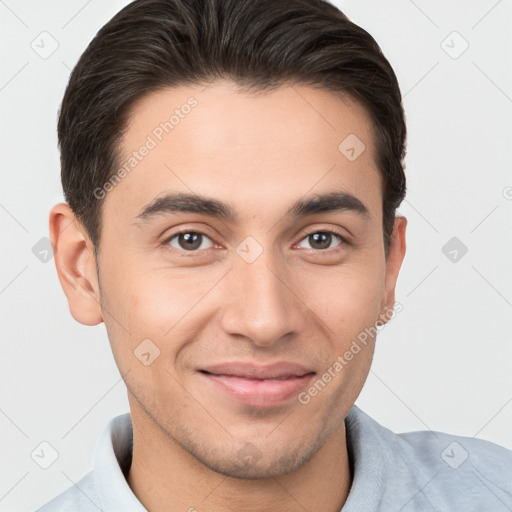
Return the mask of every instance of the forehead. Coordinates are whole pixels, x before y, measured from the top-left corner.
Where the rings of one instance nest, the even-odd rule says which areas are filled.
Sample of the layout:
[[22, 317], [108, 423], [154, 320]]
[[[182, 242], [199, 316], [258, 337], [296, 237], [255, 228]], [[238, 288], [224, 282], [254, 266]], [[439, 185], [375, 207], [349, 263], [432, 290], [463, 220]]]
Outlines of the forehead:
[[169, 88], [150, 93], [135, 104], [131, 111], [120, 149], [120, 164], [125, 166], [125, 176], [107, 196], [109, 201], [124, 194], [133, 208], [161, 194], [174, 190], [219, 197], [230, 203], [238, 202], [261, 209], [262, 201], [272, 204], [287, 202], [287, 195], [294, 200], [308, 193], [328, 191], [336, 188], [367, 198], [367, 202], [377, 202], [380, 208], [380, 177], [375, 161], [373, 128], [366, 110], [358, 103], [348, 98], [340, 98], [327, 91], [296, 85], [285, 85], [266, 93], [247, 93], [238, 91], [236, 85], [229, 81], [219, 81], [206, 86], [184, 86]]

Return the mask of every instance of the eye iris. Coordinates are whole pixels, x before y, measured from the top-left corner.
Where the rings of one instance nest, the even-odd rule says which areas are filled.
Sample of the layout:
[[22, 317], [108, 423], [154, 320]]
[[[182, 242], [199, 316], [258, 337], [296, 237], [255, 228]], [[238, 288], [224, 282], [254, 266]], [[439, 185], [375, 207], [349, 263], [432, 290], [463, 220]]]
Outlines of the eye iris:
[[178, 239], [180, 246], [185, 249], [189, 250], [200, 248], [202, 235], [195, 233], [180, 233]]
[[331, 243], [332, 239], [332, 235], [328, 233], [318, 232], [320, 233], [315, 233], [309, 236], [309, 240], [311, 247], [318, 249], [324, 249], [329, 247]]

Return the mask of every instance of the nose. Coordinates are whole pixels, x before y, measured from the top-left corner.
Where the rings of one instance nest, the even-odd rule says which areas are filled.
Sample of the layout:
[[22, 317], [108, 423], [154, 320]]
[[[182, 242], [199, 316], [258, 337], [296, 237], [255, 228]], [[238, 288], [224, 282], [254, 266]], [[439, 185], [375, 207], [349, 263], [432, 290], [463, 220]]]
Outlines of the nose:
[[221, 316], [221, 324], [225, 333], [232, 336], [243, 337], [250, 340], [254, 344], [261, 347], [267, 347], [277, 343], [284, 338], [300, 332], [305, 321], [304, 305], [299, 298], [300, 293], [295, 288], [296, 279], [290, 278], [291, 274], [281, 265], [277, 265], [275, 260], [268, 255], [269, 251], [264, 251], [255, 262], [249, 263], [235, 255], [233, 268], [226, 277], [223, 284], [223, 304]]

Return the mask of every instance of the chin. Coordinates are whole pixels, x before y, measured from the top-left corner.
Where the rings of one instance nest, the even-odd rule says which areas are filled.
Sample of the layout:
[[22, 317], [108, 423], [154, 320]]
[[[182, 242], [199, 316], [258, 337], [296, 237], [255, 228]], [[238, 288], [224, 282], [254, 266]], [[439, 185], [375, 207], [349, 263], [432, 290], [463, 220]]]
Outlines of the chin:
[[247, 480], [260, 479], [267, 479], [279, 477], [292, 473], [298, 470], [311, 459], [317, 450], [313, 448], [306, 452], [302, 449], [300, 452], [281, 454], [262, 454], [251, 443], [247, 443], [235, 456], [219, 458], [216, 453], [205, 456], [202, 454], [192, 453], [198, 461], [210, 469], [218, 473], [228, 477]]

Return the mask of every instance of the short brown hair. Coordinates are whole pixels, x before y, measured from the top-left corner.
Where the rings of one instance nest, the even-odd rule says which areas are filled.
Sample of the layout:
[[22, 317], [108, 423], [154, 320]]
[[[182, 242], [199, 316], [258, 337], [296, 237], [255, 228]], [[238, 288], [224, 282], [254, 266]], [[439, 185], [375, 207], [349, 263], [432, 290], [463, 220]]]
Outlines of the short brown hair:
[[58, 134], [61, 157], [61, 176], [65, 197], [77, 217], [84, 225], [96, 249], [99, 243], [101, 224], [101, 202], [93, 192], [108, 181], [119, 165], [119, 149], [130, 108], [146, 94], [166, 87], [207, 83], [218, 79], [229, 79], [248, 90], [267, 91], [289, 82], [311, 86], [352, 97], [366, 107], [373, 121], [378, 164], [383, 184], [383, 231], [386, 250], [389, 246], [396, 210], [405, 196], [406, 183], [403, 162], [405, 155], [406, 125], [398, 82], [391, 66], [370, 34], [352, 22], [335, 6], [324, 0], [136, 0], [125, 7], [101, 28], [82, 55], [72, 72], [63, 98], [58, 121]]

